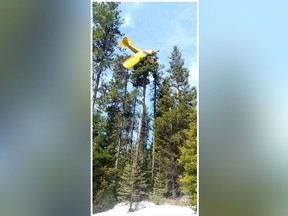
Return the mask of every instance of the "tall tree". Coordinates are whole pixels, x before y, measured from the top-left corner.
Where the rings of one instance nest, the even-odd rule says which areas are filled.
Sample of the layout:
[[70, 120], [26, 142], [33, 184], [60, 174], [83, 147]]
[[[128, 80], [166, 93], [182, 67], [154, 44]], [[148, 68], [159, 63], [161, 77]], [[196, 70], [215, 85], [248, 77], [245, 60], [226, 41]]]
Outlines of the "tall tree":
[[[157, 119], [156, 118], [157, 99], [157, 95], [159, 91], [160, 86], [162, 77], [163, 76], [163, 72], [161, 71], [164, 67], [164, 65], [159, 65], [158, 70], [153, 71], [152, 75], [153, 77], [152, 96], [151, 101], [153, 101], [153, 120]], [[153, 131], [152, 146], [152, 152], [151, 171], [151, 185], [153, 189], [154, 180], [154, 178], [155, 170], [154, 172], [155, 166], [155, 134]]]
[[[115, 60], [114, 61], [113, 74], [113, 78], [114, 82], [112, 83], [114, 91], [114, 92], [121, 101], [121, 110], [119, 114], [120, 123], [119, 132], [117, 143], [116, 157], [115, 162], [115, 167], [117, 171], [118, 167], [118, 166], [120, 158], [120, 152], [123, 144], [123, 140], [126, 144], [128, 141], [128, 135], [129, 131], [127, 131], [129, 127], [129, 122], [131, 114], [128, 109], [127, 103], [128, 95], [129, 97], [127, 90], [128, 81], [129, 77], [128, 70], [124, 68], [122, 62], [128, 57], [126, 56], [117, 55]], [[123, 135], [125, 135], [125, 141], [123, 136]]]
[[[139, 145], [139, 153], [137, 153], [136, 145], [132, 145], [131, 154], [130, 160], [127, 161], [124, 167], [121, 172], [120, 178], [120, 182], [118, 190], [118, 198], [120, 201], [129, 202], [129, 212], [134, 211], [137, 207], [138, 202], [147, 198], [148, 194], [147, 195], [148, 188], [150, 184], [150, 175], [149, 156], [150, 152], [147, 150], [147, 146], [149, 126], [149, 117], [147, 114], [147, 110], [145, 110], [144, 115], [143, 128], [140, 140], [141, 145]], [[139, 156], [138, 163], [135, 163], [136, 154], [140, 155]]]
[[[146, 106], [146, 92], [147, 86], [150, 82], [149, 78], [149, 74], [155, 71], [158, 67], [157, 63], [151, 63], [147, 58], [143, 58], [133, 69], [133, 72], [131, 78], [133, 86], [137, 89], [142, 88], [140, 114], [138, 119], [138, 123], [137, 136], [135, 141], [135, 145], [131, 145], [130, 155], [131, 154], [129, 162], [126, 165], [120, 178], [119, 199], [128, 200], [130, 204], [130, 211], [132, 211], [132, 204], [139, 201], [145, 197], [145, 190], [147, 190], [147, 173], [148, 162], [147, 158], [149, 154], [148, 155], [147, 148], [147, 144], [149, 132], [149, 117]], [[134, 109], [137, 101], [135, 97], [134, 104]], [[156, 56], [148, 56], [149, 58], [154, 57], [156, 62]], [[134, 118], [131, 122], [135, 122]], [[133, 135], [133, 128], [132, 130], [132, 137]]]
[[117, 45], [118, 38], [122, 35], [119, 28], [123, 21], [120, 16], [119, 5], [121, 3], [111, 2], [103, 2], [99, 3], [94, 1], [93, 6], [93, 67], [92, 82], [93, 86], [93, 109], [97, 98], [97, 94], [99, 87], [100, 79], [103, 73], [106, 69], [111, 67], [111, 63], [113, 59], [115, 54], [114, 52]]
[[[169, 136], [167, 124], [168, 121], [163, 118], [163, 115], [169, 112], [172, 108], [174, 106], [172, 97], [172, 92], [170, 82], [170, 78], [166, 77], [161, 84], [159, 91], [157, 95], [157, 100], [156, 117], [153, 123], [154, 144], [154, 148], [155, 166], [154, 175], [158, 176], [157, 180], [157, 184], [153, 184], [153, 190], [157, 192], [159, 185], [165, 186], [164, 192], [167, 193], [168, 189], [167, 164], [170, 162], [166, 159], [169, 158], [165, 155], [168, 144]], [[168, 138], [166, 141], [166, 137]]]
[[[138, 124], [138, 128], [137, 137], [135, 145], [136, 151], [134, 162], [135, 163], [137, 164], [138, 162], [140, 149], [144, 147], [139, 146], [141, 145], [141, 137], [143, 130], [144, 117], [146, 106], [146, 90], [147, 86], [150, 82], [149, 77], [149, 73], [154, 73], [158, 70], [157, 57], [154, 53], [153, 55], [147, 55], [147, 57], [143, 59], [137, 64], [134, 66], [134, 70], [132, 76], [132, 78], [133, 86], [137, 88], [142, 86], [142, 92], [141, 109]], [[152, 62], [148, 60], [149, 57], [149, 59], [153, 58], [155, 63], [150, 63]], [[141, 156], [140, 154], [140, 158], [144, 158]]]
[[179, 177], [183, 172], [184, 169], [182, 164], [180, 164], [178, 160], [180, 156], [180, 147], [183, 146], [186, 140], [185, 131], [189, 126], [191, 119], [189, 113], [190, 108], [192, 105], [193, 92], [189, 84], [189, 70], [184, 65], [184, 61], [180, 52], [177, 46], [174, 46], [170, 57], [168, 72], [170, 78], [165, 78], [159, 92], [157, 107], [157, 116], [154, 122], [154, 128], [156, 147], [156, 161], [158, 168], [158, 170], [164, 178], [166, 191], [166, 195], [175, 198], [181, 194]]
[[[106, 83], [106, 91], [105, 95], [101, 94], [98, 101], [98, 108], [94, 114], [94, 128], [93, 141], [94, 145], [93, 152], [93, 170], [95, 174], [93, 179], [94, 191], [94, 200], [100, 203], [102, 199], [100, 191], [104, 194], [112, 191], [115, 200], [117, 197], [117, 189], [120, 172], [119, 165], [120, 164], [120, 169], [126, 163], [126, 152], [121, 150], [126, 148], [129, 141], [129, 137], [132, 115], [132, 106], [128, 104], [132, 101], [130, 94], [127, 90], [128, 76], [126, 69], [122, 66], [123, 60], [128, 56], [117, 55], [113, 63], [113, 71], [111, 80]], [[100, 182], [97, 178], [102, 177]]]
[[182, 58], [182, 54], [177, 46], [174, 46], [170, 57], [168, 58], [170, 59], [169, 64], [170, 68], [166, 71], [170, 74], [170, 76], [172, 83], [172, 87], [176, 90], [176, 94], [175, 99], [179, 101], [176, 102], [181, 102], [181, 100], [185, 100], [191, 89], [190, 90], [189, 79], [189, 72], [188, 68], [184, 67], [184, 59]]
[[184, 167], [184, 172], [180, 179], [182, 184], [182, 191], [186, 194], [191, 196], [190, 200], [190, 204], [194, 206], [197, 205], [197, 116], [196, 107], [192, 107], [191, 110], [190, 115], [192, 120], [189, 126], [189, 129], [185, 131], [185, 132], [187, 139], [184, 145], [180, 148], [181, 154], [179, 161]]
[[133, 167], [133, 162], [132, 161], [128, 162], [127, 162], [122, 172], [122, 174], [120, 178], [120, 186], [118, 192], [118, 197], [120, 201], [129, 203], [129, 212], [131, 212], [135, 210], [137, 206], [137, 203], [142, 200], [145, 196], [145, 190], [147, 186], [146, 184], [145, 173], [141, 167], [142, 166], [138, 163], [136, 167]]
[[169, 112], [169, 110], [171, 110], [174, 105], [172, 94], [171, 83], [171, 81], [169, 77], [165, 77], [159, 88], [159, 90], [157, 94], [157, 104], [156, 113], [156, 117], [162, 117], [164, 113]]
[[[137, 105], [139, 102], [138, 97], [139, 93], [139, 89], [136, 88], [131, 91], [131, 98], [130, 103], [132, 107], [132, 114], [131, 125], [129, 137], [129, 146], [128, 148], [130, 152], [132, 149], [133, 142], [133, 138], [135, 127], [135, 126], [137, 123], [137, 114], [136, 109]], [[129, 156], [131, 157], [131, 153]]]
[[113, 191], [112, 184], [112, 180], [114, 177], [113, 164], [110, 162], [113, 162], [113, 145], [107, 145], [107, 137], [105, 136], [106, 132], [110, 127], [107, 127], [106, 119], [101, 115], [99, 113], [95, 113], [93, 117], [93, 212], [95, 213], [100, 211], [104, 211], [106, 207], [106, 203], [114, 199], [112, 192]]

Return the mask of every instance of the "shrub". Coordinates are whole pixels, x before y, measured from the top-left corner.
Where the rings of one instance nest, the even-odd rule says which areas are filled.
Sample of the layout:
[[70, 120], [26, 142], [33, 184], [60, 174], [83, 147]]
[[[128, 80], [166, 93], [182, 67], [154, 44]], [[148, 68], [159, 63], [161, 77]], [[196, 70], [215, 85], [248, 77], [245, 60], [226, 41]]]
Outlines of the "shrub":
[[109, 210], [113, 208], [117, 203], [117, 202], [113, 194], [113, 192], [110, 188], [110, 190], [102, 190], [97, 194], [97, 198], [94, 200], [93, 205], [93, 213], [97, 213]]

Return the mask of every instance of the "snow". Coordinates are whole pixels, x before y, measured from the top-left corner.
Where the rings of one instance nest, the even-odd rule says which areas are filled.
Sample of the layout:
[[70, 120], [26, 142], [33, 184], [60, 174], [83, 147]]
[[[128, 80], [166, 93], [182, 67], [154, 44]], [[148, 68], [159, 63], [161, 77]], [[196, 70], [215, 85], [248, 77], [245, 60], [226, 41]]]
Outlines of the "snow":
[[190, 208], [191, 207], [186, 207], [167, 204], [159, 205], [146, 201], [143, 201], [138, 204], [138, 207], [136, 211], [128, 213], [129, 205], [127, 204], [121, 203], [117, 204], [114, 208], [108, 211], [95, 214], [92, 215], [94, 216], [151, 216], [155, 215], [155, 216], [159, 215], [168, 216], [197, 216], [197, 213]]

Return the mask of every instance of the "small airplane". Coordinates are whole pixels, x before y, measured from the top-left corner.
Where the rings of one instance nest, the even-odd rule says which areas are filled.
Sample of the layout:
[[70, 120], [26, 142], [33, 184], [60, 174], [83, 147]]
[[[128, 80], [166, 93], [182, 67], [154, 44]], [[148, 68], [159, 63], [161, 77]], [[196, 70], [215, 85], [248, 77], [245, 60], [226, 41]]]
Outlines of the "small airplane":
[[[135, 53], [134, 55], [129, 57], [129, 58], [124, 61], [123, 66], [128, 69], [132, 68], [134, 66], [138, 63], [140, 62], [141, 58], [143, 58], [147, 56], [149, 54], [154, 54], [160, 51], [146, 50], [142, 50], [135, 47], [131, 45], [131, 39], [124, 37], [122, 41], [119, 43], [120, 47], [122, 47], [127, 46], [131, 51]], [[154, 63], [154, 59], [150, 58], [148, 58], [148, 60], [150, 63]]]

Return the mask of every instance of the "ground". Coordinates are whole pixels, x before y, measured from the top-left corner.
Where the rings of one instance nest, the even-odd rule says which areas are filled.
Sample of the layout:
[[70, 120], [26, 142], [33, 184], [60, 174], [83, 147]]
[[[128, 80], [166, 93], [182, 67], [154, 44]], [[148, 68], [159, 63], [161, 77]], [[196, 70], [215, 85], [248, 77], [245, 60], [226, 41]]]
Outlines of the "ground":
[[128, 213], [129, 208], [128, 204], [121, 203], [117, 204], [114, 208], [108, 211], [95, 214], [92, 215], [95, 216], [154, 216], [152, 215], [159, 216], [157, 215], [162, 216], [160, 215], [167, 216], [197, 216], [197, 213], [190, 208], [191, 207], [186, 207], [167, 204], [159, 205], [157, 205], [153, 203], [145, 201], [139, 203], [137, 210], [133, 212]]

